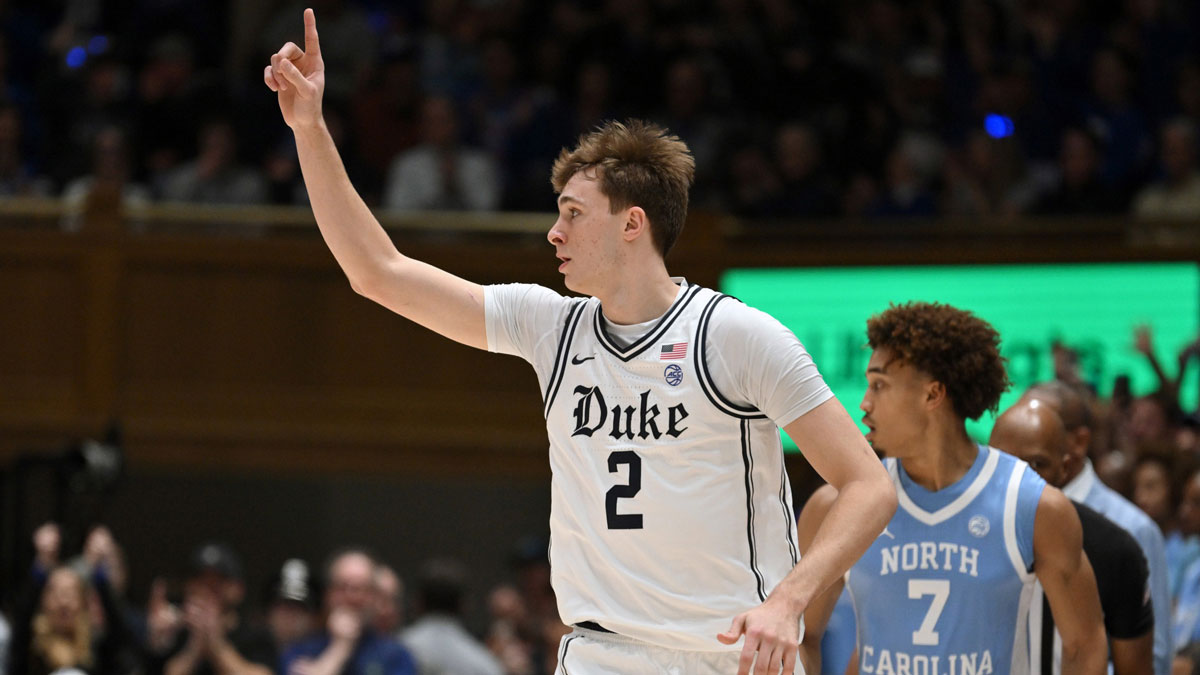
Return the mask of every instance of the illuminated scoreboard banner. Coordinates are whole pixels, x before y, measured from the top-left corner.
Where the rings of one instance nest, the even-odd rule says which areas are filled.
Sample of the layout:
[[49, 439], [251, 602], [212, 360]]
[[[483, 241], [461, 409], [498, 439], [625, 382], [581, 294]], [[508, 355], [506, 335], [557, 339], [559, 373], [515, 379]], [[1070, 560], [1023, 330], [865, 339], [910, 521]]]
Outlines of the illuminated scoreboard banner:
[[[1104, 396], [1109, 394], [1118, 375], [1128, 375], [1134, 395], [1149, 393], [1157, 386], [1157, 378], [1144, 357], [1134, 349], [1134, 327], [1145, 323], [1152, 327], [1157, 356], [1169, 374], [1174, 374], [1177, 353], [1200, 333], [1200, 273], [1196, 264], [1182, 263], [1141, 264], [1004, 265], [855, 268], [735, 269], [722, 276], [722, 290], [779, 319], [803, 341], [828, 383], [854, 420], [861, 420], [859, 405], [865, 389], [865, 368], [869, 356], [865, 334], [866, 319], [893, 304], [916, 300], [947, 303], [972, 312], [991, 323], [1000, 333], [1013, 387], [1001, 400], [1000, 411], [1011, 405], [1028, 385], [1053, 377], [1051, 345], [1059, 341], [1079, 351], [1081, 372]], [[1198, 401], [1194, 363], [1184, 381], [1183, 402], [1191, 410]], [[986, 440], [994, 418], [989, 414], [967, 427], [977, 439]]]

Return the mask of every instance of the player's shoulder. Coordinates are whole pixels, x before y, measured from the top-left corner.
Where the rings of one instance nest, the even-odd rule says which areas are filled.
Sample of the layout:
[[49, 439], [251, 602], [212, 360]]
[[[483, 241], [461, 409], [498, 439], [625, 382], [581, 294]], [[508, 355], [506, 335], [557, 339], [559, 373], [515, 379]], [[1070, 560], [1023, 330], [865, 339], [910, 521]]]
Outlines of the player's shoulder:
[[707, 304], [711, 303], [711, 318], [708, 324], [709, 333], [719, 336], [726, 335], [735, 336], [760, 335], [778, 332], [790, 332], [781, 322], [768, 313], [744, 303], [736, 297], [714, 292]]

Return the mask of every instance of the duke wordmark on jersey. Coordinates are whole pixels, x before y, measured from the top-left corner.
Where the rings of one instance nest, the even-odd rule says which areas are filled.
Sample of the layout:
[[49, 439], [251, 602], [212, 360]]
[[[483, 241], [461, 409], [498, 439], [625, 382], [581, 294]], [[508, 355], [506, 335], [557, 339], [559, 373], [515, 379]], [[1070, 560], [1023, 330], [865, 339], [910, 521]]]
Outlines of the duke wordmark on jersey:
[[[573, 411], [575, 426], [572, 436], [590, 436], [604, 429], [611, 413], [612, 423], [607, 434], [615, 439], [632, 440], [635, 436], [643, 440], [660, 438], [665, 434], [677, 439], [688, 428], [679, 424], [689, 415], [682, 402], [667, 408], [665, 430], [660, 430], [659, 418], [662, 413], [658, 405], [650, 400], [650, 389], [639, 393], [639, 403], [637, 407], [615, 405], [609, 408], [599, 387], [576, 386], [574, 390], [577, 400]], [[635, 415], [637, 419], [635, 432]]]

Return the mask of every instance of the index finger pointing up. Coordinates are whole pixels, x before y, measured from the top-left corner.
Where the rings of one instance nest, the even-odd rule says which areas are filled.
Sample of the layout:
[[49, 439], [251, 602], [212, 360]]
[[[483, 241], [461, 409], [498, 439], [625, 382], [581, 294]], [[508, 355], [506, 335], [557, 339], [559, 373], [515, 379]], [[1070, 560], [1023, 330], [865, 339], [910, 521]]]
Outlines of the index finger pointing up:
[[319, 55], [320, 51], [318, 35], [316, 25], [315, 13], [310, 7], [304, 11], [305, 35], [305, 53], [309, 55]]

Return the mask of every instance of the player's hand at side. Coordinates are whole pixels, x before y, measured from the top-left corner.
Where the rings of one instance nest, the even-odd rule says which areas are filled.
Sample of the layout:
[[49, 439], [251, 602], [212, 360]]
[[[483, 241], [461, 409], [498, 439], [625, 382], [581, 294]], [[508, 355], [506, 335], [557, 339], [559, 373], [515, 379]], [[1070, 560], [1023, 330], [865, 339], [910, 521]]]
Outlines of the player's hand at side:
[[782, 672], [789, 675], [794, 672], [799, 649], [799, 614], [788, 610], [784, 602], [773, 597], [769, 597], [763, 604], [734, 618], [729, 630], [717, 636], [722, 643], [732, 645], [744, 634], [745, 639], [739, 663], [738, 675], [762, 675]]
[[315, 16], [312, 8], [304, 11], [305, 39], [304, 49], [291, 42], [286, 43], [278, 52], [271, 56], [271, 64], [264, 69], [264, 81], [271, 90], [278, 93], [278, 101], [285, 123], [294, 130], [317, 125], [321, 120], [321, 104], [325, 80], [324, 67], [320, 51]]

